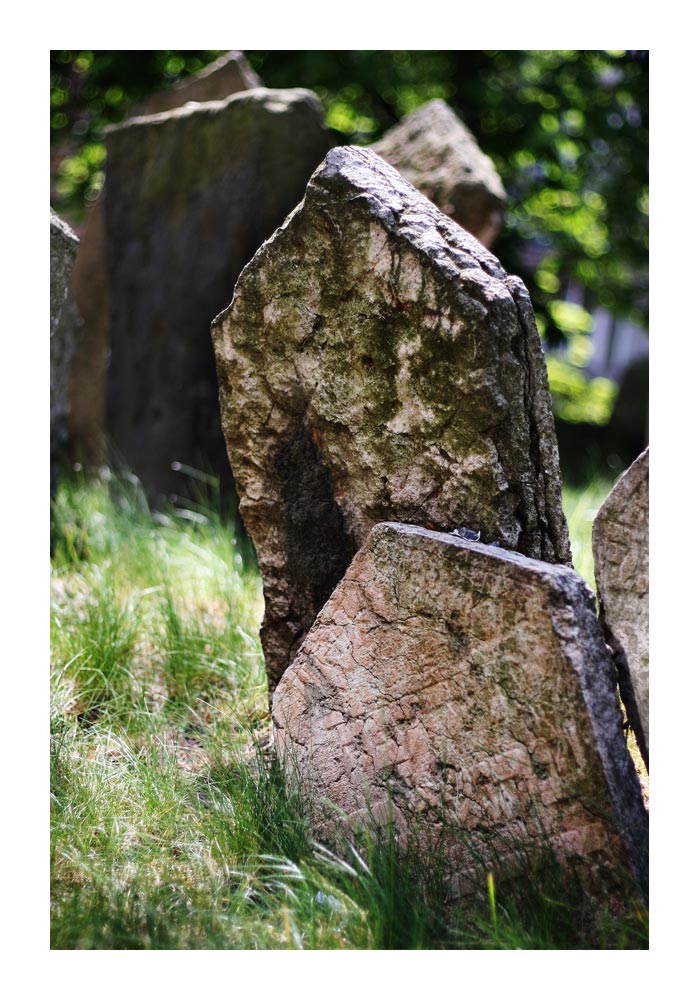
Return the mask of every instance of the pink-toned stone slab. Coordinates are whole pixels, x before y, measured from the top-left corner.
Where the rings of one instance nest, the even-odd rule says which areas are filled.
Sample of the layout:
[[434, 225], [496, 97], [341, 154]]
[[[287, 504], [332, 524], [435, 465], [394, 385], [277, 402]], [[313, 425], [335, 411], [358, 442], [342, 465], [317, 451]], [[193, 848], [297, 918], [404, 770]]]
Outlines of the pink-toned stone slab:
[[389, 801], [399, 828], [418, 825], [427, 841], [443, 833], [454, 870], [466, 877], [473, 866], [473, 850], [494, 861], [512, 845], [549, 842], [561, 858], [582, 857], [590, 867], [602, 862], [629, 867], [643, 879], [648, 825], [639, 782], [625, 744], [614, 670], [594, 609], [593, 593], [574, 571], [451, 535], [393, 523], [377, 524], [319, 616], [273, 696], [273, 721], [276, 746], [298, 772], [312, 804], [316, 834], [322, 838], [337, 834], [339, 809], [354, 824], [386, 815]]

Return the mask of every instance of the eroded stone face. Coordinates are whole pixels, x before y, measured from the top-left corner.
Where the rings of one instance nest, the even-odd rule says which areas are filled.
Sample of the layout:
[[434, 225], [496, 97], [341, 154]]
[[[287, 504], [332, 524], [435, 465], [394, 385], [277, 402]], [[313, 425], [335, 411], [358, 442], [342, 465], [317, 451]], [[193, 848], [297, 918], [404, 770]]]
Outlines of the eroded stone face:
[[51, 439], [51, 492], [53, 496], [57, 481], [60, 453], [65, 444], [68, 409], [67, 379], [70, 362], [75, 349], [75, 342], [71, 325], [60, 322], [69, 290], [71, 276], [79, 241], [68, 225], [51, 210], [50, 215], [50, 363], [51, 397], [50, 415]]
[[648, 697], [649, 645], [649, 448], [645, 449], [618, 481], [597, 514], [593, 527], [592, 540], [596, 582], [600, 606], [600, 615], [608, 642], [613, 650], [619, 673], [619, 684], [629, 721], [636, 735], [640, 749], [647, 766], [649, 761]]
[[174, 461], [230, 477], [221, 425], [210, 322], [229, 301], [239, 271], [301, 197], [309, 176], [327, 151], [329, 143], [320, 102], [307, 90], [266, 90], [261, 88], [237, 94], [224, 101], [189, 105], [163, 114], [133, 119], [109, 131], [105, 196], [111, 351], [107, 391], [107, 416], [110, 433], [117, 450], [151, 493], [179, 492], [183, 478], [170, 468]]
[[567, 531], [561, 508], [558, 456], [544, 359], [528, 296], [520, 280], [509, 276], [480, 243], [435, 208], [386, 163], [369, 150], [345, 147], [331, 151], [308, 185], [304, 201], [254, 257], [239, 279], [231, 306], [212, 324], [220, 386], [222, 421], [245, 524], [255, 544], [264, 582], [266, 607], [262, 636], [270, 688], [274, 688], [323, 604], [375, 522], [392, 519], [450, 531], [463, 525], [482, 532], [482, 538], [551, 562], [570, 560]]
[[486, 858], [507, 855], [508, 846], [549, 842], [562, 858], [572, 855], [629, 866], [642, 878], [648, 828], [638, 780], [625, 744], [614, 671], [595, 613], [592, 593], [572, 569], [543, 563], [494, 547], [407, 525], [385, 523], [376, 526], [322, 611], [276, 690], [273, 701], [274, 742], [298, 772], [313, 805], [315, 831], [320, 838], [333, 838], [338, 832], [338, 807], [354, 825], [387, 815], [390, 800], [398, 829], [420, 828], [427, 843], [443, 832], [454, 871], [467, 875], [476, 851]]
[[476, 237], [486, 247], [491, 247], [501, 228], [506, 199], [504, 187], [491, 159], [481, 151], [473, 134], [443, 100], [437, 99], [425, 104], [385, 133], [371, 148], [395, 168], [412, 184], [443, 211]]

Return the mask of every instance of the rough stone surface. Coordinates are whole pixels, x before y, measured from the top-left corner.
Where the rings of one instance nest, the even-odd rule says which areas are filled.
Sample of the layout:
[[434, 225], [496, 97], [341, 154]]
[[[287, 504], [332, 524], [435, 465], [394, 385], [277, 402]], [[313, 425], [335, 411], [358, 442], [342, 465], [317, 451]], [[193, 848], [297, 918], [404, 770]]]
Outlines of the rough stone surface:
[[187, 78], [168, 90], [164, 90], [150, 96], [144, 105], [143, 114], [148, 115], [159, 113], [180, 107], [189, 102], [206, 102], [223, 99], [233, 94], [262, 86], [261, 80], [249, 65], [242, 52], [232, 50], [213, 62], [197, 74]]
[[649, 451], [647, 447], [618, 481], [597, 514], [593, 527], [592, 540], [596, 582], [600, 607], [600, 617], [619, 670], [619, 685], [629, 721], [636, 735], [640, 750], [647, 766], [649, 759], [648, 700], [649, 648]]
[[62, 324], [61, 319], [69, 289], [71, 274], [79, 241], [69, 226], [51, 210], [50, 215], [50, 375], [51, 394], [50, 415], [51, 493], [55, 492], [60, 456], [66, 440], [66, 422], [68, 411], [67, 379], [70, 362], [75, 346], [70, 324]]
[[372, 148], [445, 213], [474, 235], [488, 249], [500, 231], [506, 200], [505, 190], [491, 159], [481, 151], [473, 134], [443, 100], [437, 99], [427, 103], [389, 130]]
[[161, 115], [137, 118], [111, 130], [107, 137], [106, 217], [111, 349], [107, 394], [108, 425], [115, 447], [151, 493], [180, 491], [182, 478], [170, 465], [179, 462], [230, 477], [221, 427], [214, 357], [210, 335], [210, 321], [229, 301], [239, 271], [301, 197], [308, 178], [330, 145], [320, 102], [310, 91], [256, 89], [237, 94], [225, 101], [190, 105]]
[[480, 243], [439, 211], [372, 151], [345, 146], [331, 151], [308, 185], [304, 201], [241, 274], [231, 306], [213, 323], [224, 429], [245, 523], [256, 547], [265, 589], [266, 612], [261, 634], [271, 690], [374, 523], [398, 519], [448, 531], [463, 525], [482, 532], [482, 538], [548, 561], [569, 560], [567, 529], [561, 510], [558, 459], [544, 359], [528, 296], [519, 278], [509, 277]]
[[453, 869], [466, 876], [474, 851], [502, 863], [513, 844], [549, 842], [562, 858], [572, 855], [629, 866], [643, 880], [647, 847], [647, 822], [639, 782], [625, 744], [614, 669], [595, 614], [593, 593], [573, 570], [525, 558], [518, 554], [409, 525], [377, 524], [316, 621], [273, 696], [274, 744], [293, 764], [312, 802], [315, 831], [322, 840], [338, 832], [338, 809], [348, 817], [350, 827], [387, 816], [389, 800], [398, 829], [419, 829], [428, 844], [442, 832]]

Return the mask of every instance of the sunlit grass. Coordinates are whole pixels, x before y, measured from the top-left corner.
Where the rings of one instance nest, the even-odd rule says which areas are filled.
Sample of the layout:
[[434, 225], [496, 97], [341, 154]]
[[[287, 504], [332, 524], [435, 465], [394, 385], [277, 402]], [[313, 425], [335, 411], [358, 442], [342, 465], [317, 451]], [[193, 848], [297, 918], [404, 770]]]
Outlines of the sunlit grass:
[[614, 478], [595, 477], [586, 485], [582, 487], [563, 486], [563, 508], [569, 527], [573, 565], [577, 572], [584, 578], [591, 588], [595, 591], [594, 568], [591, 539], [593, 522], [598, 511], [614, 484]]
[[[205, 506], [150, 512], [137, 481], [105, 475], [103, 479], [77, 478], [61, 483], [53, 512], [51, 739], [51, 895], [53, 948], [131, 949], [268, 948], [645, 947], [645, 911], [631, 908], [615, 916], [604, 905], [591, 920], [578, 887], [560, 874], [538, 874], [534, 857], [530, 882], [509, 886], [496, 871], [490, 902], [484, 870], [481, 898], [462, 908], [449, 901], [449, 869], [437, 850], [427, 853], [417, 840], [399, 841], [391, 830], [334, 845], [333, 851], [311, 840], [303, 796], [270, 749], [266, 678], [257, 634], [263, 608], [260, 578], [248, 548], [236, 538], [230, 522]], [[567, 496], [573, 510], [587, 512], [601, 496], [600, 488], [584, 497]]]

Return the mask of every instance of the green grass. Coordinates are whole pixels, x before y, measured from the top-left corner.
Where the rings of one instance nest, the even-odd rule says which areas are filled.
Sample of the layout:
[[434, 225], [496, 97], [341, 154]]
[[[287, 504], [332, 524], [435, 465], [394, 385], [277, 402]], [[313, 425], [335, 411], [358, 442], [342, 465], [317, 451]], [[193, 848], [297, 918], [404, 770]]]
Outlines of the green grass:
[[[467, 907], [449, 900], [449, 870], [437, 849], [426, 853], [417, 836], [402, 842], [391, 829], [328, 847], [312, 842], [301, 794], [270, 749], [266, 683], [258, 635], [263, 606], [260, 580], [250, 550], [235, 537], [231, 522], [206, 505], [152, 512], [132, 477], [63, 480], [52, 511], [51, 666], [51, 943], [56, 949], [475, 948], [646, 948], [646, 911], [614, 899], [590, 912], [584, 886], [532, 854], [529, 878], [517, 881], [496, 870], [489, 898], [487, 872], [483, 869], [481, 892]], [[576, 558], [584, 558], [588, 512], [605, 494], [602, 489], [565, 498], [581, 536]]]
[[592, 526], [597, 512], [609, 493], [614, 484], [615, 479], [596, 476], [584, 487], [574, 487], [563, 485], [563, 508], [569, 527], [573, 565], [577, 572], [584, 578], [591, 588], [595, 591], [594, 568], [591, 544]]

